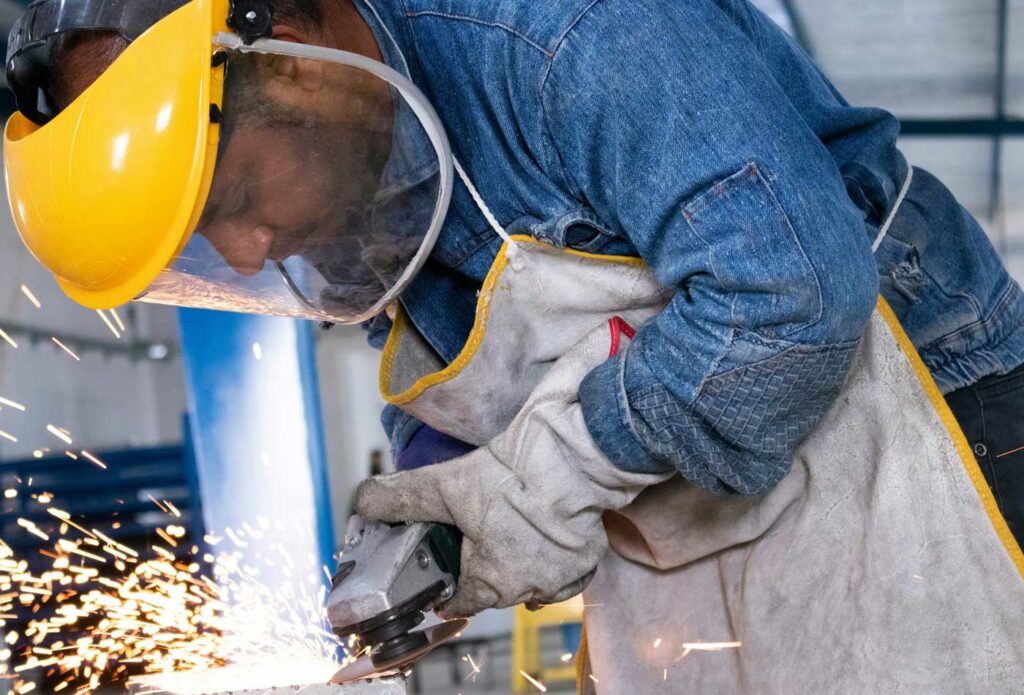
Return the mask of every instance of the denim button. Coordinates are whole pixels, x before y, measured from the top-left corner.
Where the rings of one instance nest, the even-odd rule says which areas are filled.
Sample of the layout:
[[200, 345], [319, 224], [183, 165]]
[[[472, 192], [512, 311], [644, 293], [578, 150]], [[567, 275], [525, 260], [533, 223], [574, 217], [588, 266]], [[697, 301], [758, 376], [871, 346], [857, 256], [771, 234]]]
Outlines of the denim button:
[[987, 446], [983, 443], [976, 443], [974, 446], [974, 450], [975, 454], [979, 457], [985, 457], [987, 454]]

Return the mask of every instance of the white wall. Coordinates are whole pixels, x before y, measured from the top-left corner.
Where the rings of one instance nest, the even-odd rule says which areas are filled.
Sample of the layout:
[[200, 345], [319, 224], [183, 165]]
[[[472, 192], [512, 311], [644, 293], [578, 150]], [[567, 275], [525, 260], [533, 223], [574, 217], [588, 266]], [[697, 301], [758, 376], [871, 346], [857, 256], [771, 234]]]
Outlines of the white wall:
[[753, 4], [792, 35], [795, 31], [791, 18], [782, 0], [750, 0]]
[[[1004, 143], [1004, 161], [1007, 162], [1002, 181], [1003, 191], [1004, 216], [1002, 227], [1004, 232], [998, 241], [1011, 272], [1019, 282], [1024, 282], [1024, 138], [1017, 138]], [[1022, 14], [1022, 22], [1024, 22], [1024, 11]]]
[[379, 393], [377, 381], [380, 352], [368, 347], [363, 329], [338, 326], [328, 331], [319, 331], [317, 335], [317, 361], [332, 505], [336, 539], [340, 542], [351, 508], [352, 498], [357, 484], [369, 475], [370, 457], [374, 449], [383, 452], [385, 468], [390, 469], [389, 444], [379, 420], [384, 403]]
[[794, 0], [795, 5], [810, 33], [816, 60], [851, 103], [876, 105], [886, 108], [903, 117], [956, 118], [989, 117], [993, 115], [996, 55], [997, 0], [860, 0], [856, 3], [815, 0]]
[[[0, 459], [22, 458], [38, 448], [50, 447], [60, 452], [68, 447], [45, 430], [48, 422], [71, 431], [75, 449], [104, 449], [180, 442], [185, 399], [180, 360], [176, 356], [161, 362], [90, 350], [82, 351], [81, 362], [76, 362], [47, 339], [50, 334], [74, 344], [76, 337], [125, 348], [133, 341], [164, 340], [177, 355], [177, 327], [174, 309], [141, 305], [121, 308], [119, 314], [128, 325], [128, 333], [118, 341], [95, 312], [76, 305], [64, 296], [50, 275], [33, 260], [19, 240], [4, 201], [0, 215], [0, 327], [9, 330], [15, 323], [41, 330], [46, 337], [35, 344], [16, 334], [17, 350], [0, 339], [0, 395], [26, 405], [26, 413], [0, 405], [0, 429], [18, 437], [17, 444], [0, 438]], [[38, 310], [20, 290], [21, 283], [27, 285], [42, 303]]]

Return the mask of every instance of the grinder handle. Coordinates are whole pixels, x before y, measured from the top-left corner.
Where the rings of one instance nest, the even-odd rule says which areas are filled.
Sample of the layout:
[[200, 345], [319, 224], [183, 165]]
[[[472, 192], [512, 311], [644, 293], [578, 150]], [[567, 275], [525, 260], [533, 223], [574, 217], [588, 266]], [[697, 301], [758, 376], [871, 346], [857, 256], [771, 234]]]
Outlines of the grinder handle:
[[427, 534], [427, 539], [432, 553], [439, 567], [444, 571], [452, 575], [456, 583], [458, 582], [460, 567], [460, 553], [463, 534], [457, 527], [445, 524], [432, 524]]

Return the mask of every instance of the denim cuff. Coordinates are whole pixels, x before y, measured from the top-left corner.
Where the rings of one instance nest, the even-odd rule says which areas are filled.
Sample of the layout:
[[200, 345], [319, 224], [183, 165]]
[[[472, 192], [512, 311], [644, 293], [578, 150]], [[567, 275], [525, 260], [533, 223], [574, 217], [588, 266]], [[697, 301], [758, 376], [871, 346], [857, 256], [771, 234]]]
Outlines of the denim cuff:
[[622, 386], [621, 367], [625, 362], [620, 356], [608, 360], [588, 374], [580, 385], [579, 396], [586, 425], [596, 444], [615, 466], [627, 472], [659, 474], [674, 471], [674, 466], [651, 455], [640, 443], [628, 426], [631, 416], [625, 391]]
[[393, 405], [387, 404], [381, 414], [380, 419], [391, 446], [392, 459], [396, 461], [416, 434], [424, 425], [420, 421]]

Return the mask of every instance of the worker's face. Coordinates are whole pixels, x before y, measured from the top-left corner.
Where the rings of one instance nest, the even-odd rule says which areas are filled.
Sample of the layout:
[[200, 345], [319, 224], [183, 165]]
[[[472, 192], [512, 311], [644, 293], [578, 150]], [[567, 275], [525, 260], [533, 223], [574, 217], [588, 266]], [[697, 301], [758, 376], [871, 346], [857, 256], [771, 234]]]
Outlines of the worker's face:
[[[222, 145], [207, 205], [198, 229], [236, 272], [247, 276], [258, 273], [267, 261], [277, 261], [329, 246], [332, 237], [345, 234], [346, 211], [365, 209], [372, 201], [391, 147], [391, 96], [384, 82], [353, 69], [322, 62], [272, 56], [252, 57], [250, 65], [236, 66], [235, 79], [255, 80], [226, 90]], [[238, 89], [252, 89], [250, 94], [237, 96]]]
[[[198, 229], [238, 274], [254, 275], [269, 261], [278, 261], [300, 253], [346, 231], [338, 224], [348, 210], [359, 210], [373, 197], [391, 147], [392, 107], [389, 89], [381, 80], [361, 71], [324, 62], [279, 56], [249, 54], [229, 61], [229, 79], [248, 81], [235, 87], [240, 98], [231, 99], [231, 89], [226, 90], [222, 146], [207, 203]], [[81, 34], [62, 51], [61, 102], [68, 103], [84, 91], [128, 45], [116, 35], [102, 32]]]
[[236, 272], [248, 276], [259, 272], [267, 261], [280, 261], [300, 252], [311, 236], [331, 234], [330, 223], [338, 218], [332, 214], [337, 198], [332, 193], [330, 169], [320, 155], [301, 146], [299, 140], [285, 137], [270, 127], [239, 127], [232, 135], [218, 162], [206, 209], [198, 229]]

